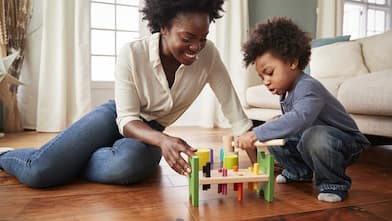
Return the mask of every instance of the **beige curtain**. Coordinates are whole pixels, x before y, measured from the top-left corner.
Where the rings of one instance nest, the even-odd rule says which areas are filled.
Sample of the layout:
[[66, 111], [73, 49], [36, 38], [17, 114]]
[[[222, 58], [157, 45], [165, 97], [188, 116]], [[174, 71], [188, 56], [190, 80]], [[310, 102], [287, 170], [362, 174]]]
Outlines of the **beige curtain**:
[[318, 0], [317, 19], [317, 28], [316, 37], [319, 38], [333, 37], [337, 36], [342, 35], [343, 27], [344, 4], [344, 0]]
[[89, 48], [89, 1], [69, 0], [36, 0], [34, 3], [33, 20], [31, 24], [26, 51], [26, 60], [22, 72], [21, 80], [27, 84], [21, 91], [19, 98], [25, 118], [25, 124], [27, 128], [34, 129], [38, 131], [51, 132], [56, 132], [60, 131], [78, 119], [86, 112], [90, 109], [91, 98], [90, 91]]
[[[214, 42], [220, 53], [221, 57], [227, 68], [241, 101], [242, 103], [245, 99], [245, 75], [246, 71], [243, 66], [241, 48], [243, 43], [247, 40], [249, 25], [248, 4], [248, 0], [236, 1], [225, 1], [224, 6], [225, 11], [222, 18], [216, 20], [216, 23], [212, 23], [210, 27], [210, 33], [208, 38]], [[194, 103], [174, 125], [189, 125], [207, 127], [230, 127], [227, 120], [224, 116], [220, 109], [220, 105], [210, 87], [206, 86]]]

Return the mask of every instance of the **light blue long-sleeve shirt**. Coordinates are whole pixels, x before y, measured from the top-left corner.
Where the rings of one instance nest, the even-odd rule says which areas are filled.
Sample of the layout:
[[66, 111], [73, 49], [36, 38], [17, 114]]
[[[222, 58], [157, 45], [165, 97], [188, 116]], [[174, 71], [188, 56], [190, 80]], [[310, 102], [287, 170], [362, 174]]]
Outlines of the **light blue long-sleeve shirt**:
[[287, 92], [287, 96], [281, 96], [281, 101], [280, 103], [283, 114], [275, 120], [267, 122], [253, 129], [256, 134], [257, 138], [261, 141], [280, 138], [286, 138], [300, 134], [310, 127], [317, 125], [327, 125], [333, 127], [357, 137], [358, 142], [368, 144], [369, 142], [365, 136], [360, 132], [356, 124], [350, 115], [346, 111], [342, 104], [317, 80], [307, 74], [301, 73], [292, 90]]

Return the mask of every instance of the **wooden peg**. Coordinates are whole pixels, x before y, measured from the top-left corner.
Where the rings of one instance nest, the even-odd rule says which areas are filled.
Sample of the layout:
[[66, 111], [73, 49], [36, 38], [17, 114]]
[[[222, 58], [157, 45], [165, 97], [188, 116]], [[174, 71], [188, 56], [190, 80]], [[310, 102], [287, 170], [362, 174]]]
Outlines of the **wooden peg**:
[[226, 135], [222, 137], [222, 144], [224, 151], [224, 152], [228, 153], [226, 152], [234, 152], [234, 145], [232, 145], [234, 138], [235, 137], [230, 135]]
[[[257, 141], [254, 143], [254, 146], [259, 147], [276, 146], [281, 146], [285, 145], [286, 141], [285, 139], [272, 139], [274, 140], [263, 141], [265, 142]], [[233, 140], [231, 144], [233, 149], [234, 149], [235, 144]]]

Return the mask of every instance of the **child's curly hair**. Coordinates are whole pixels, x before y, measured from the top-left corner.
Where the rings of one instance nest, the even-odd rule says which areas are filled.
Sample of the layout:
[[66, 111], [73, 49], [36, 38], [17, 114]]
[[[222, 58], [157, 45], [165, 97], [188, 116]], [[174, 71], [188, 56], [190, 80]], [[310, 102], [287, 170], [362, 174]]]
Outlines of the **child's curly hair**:
[[223, 11], [222, 6], [225, 0], [145, 0], [145, 7], [141, 11], [144, 15], [143, 20], [147, 20], [151, 33], [159, 32], [162, 27], [170, 28], [172, 19], [176, 17], [179, 14], [185, 12], [204, 12], [209, 14], [210, 20], [211, 22], [218, 18], [222, 17], [218, 12]]
[[275, 17], [277, 18], [268, 19], [266, 23], [261, 23], [257, 25], [250, 38], [243, 46], [244, 63], [246, 67], [254, 63], [257, 57], [262, 55], [268, 51], [281, 58], [286, 62], [292, 62], [296, 59], [298, 59], [298, 69], [303, 70], [309, 62], [311, 53], [311, 48], [310, 43], [311, 39], [306, 32], [302, 31], [291, 19], [284, 17]]

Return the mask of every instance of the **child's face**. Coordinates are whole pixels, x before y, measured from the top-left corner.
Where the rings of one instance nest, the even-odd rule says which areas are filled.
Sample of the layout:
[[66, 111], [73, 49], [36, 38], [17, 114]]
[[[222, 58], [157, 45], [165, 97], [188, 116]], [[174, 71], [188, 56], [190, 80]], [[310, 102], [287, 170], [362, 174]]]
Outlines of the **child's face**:
[[257, 72], [259, 76], [263, 81], [264, 85], [269, 89], [272, 94], [282, 95], [291, 89], [300, 72], [297, 68], [298, 61], [291, 64], [275, 56], [271, 52], [267, 52], [262, 55], [256, 58], [255, 63], [255, 67]]

